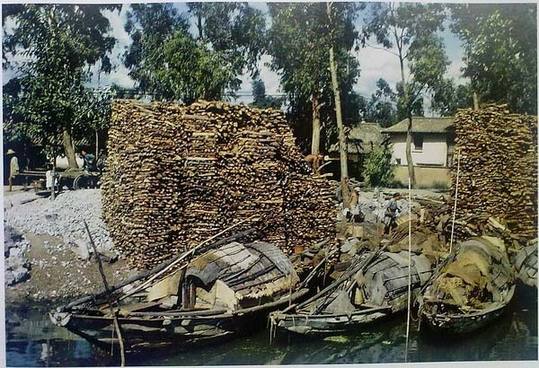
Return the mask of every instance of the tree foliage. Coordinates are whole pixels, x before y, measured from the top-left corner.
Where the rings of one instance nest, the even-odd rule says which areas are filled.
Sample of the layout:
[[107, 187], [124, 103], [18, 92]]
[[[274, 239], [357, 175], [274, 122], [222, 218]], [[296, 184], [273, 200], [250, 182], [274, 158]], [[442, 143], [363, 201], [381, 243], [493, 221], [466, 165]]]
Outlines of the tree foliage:
[[334, 44], [336, 61], [339, 66], [338, 77], [344, 109], [343, 116], [345, 123], [351, 124], [357, 122], [358, 114], [358, 96], [352, 90], [359, 76], [359, 62], [350, 52], [354, 48], [358, 33], [353, 26], [358, 13], [358, 5], [353, 3], [333, 3], [334, 26], [330, 27], [325, 3], [268, 3], [272, 24], [268, 34], [268, 52], [272, 57], [271, 68], [280, 75], [281, 88], [287, 95], [290, 116], [295, 123], [295, 131], [302, 146], [306, 149], [310, 137], [313, 106], [315, 102], [319, 105], [323, 129], [322, 136], [327, 149], [330, 141], [334, 141], [336, 134], [334, 123], [334, 104], [330, 85], [331, 81], [328, 65], [330, 44]]
[[107, 34], [110, 28], [108, 20], [101, 12], [102, 8], [113, 9], [117, 6], [73, 5], [26, 5], [12, 9], [9, 14], [15, 21], [15, 29], [4, 38], [3, 49], [11, 55], [22, 54], [25, 58], [18, 70], [19, 74], [16, 80], [4, 96], [7, 97], [6, 117], [6, 128], [13, 131], [15, 135], [23, 135], [36, 144], [42, 145], [53, 152], [57, 152], [62, 144], [71, 165], [75, 164], [73, 145], [73, 141], [84, 137], [87, 121], [84, 116], [87, 109], [88, 96], [85, 83], [88, 79], [90, 66], [98, 63], [102, 71], [107, 72], [111, 71], [110, 54], [116, 40]]
[[263, 108], [274, 108], [278, 109], [282, 106], [283, 102], [283, 98], [279, 97], [275, 97], [266, 95], [265, 86], [264, 82], [259, 78], [253, 80], [251, 85], [252, 87], [253, 102], [251, 105], [256, 107]]
[[379, 124], [383, 127], [387, 127], [397, 122], [397, 111], [396, 106], [397, 94], [392, 89], [390, 85], [384, 79], [380, 78], [376, 83], [377, 87], [376, 91], [371, 95], [370, 99], [362, 98], [361, 107], [360, 107], [363, 120], [370, 122], [375, 122]]
[[470, 78], [473, 91], [477, 93], [481, 101], [488, 102], [508, 103], [513, 111], [532, 114], [537, 114], [537, 32], [537, 9], [535, 4], [467, 4], [450, 6], [453, 22], [451, 28], [464, 43], [465, 59], [464, 76]]
[[458, 85], [458, 87], [452, 79], [448, 79], [437, 87], [438, 89], [432, 100], [432, 109], [439, 112], [441, 116], [454, 116], [458, 109], [469, 108], [473, 106], [472, 90], [470, 84]]
[[[433, 4], [403, 3], [399, 4], [389, 3], [377, 3], [371, 5], [371, 14], [363, 30], [363, 43], [367, 46], [370, 37], [372, 36], [391, 53], [398, 57], [401, 65], [401, 85], [396, 87], [399, 97], [400, 111], [408, 115], [419, 108], [417, 103], [427, 91], [436, 92], [439, 84], [444, 82], [444, 75], [449, 64], [441, 38], [436, 36], [436, 32], [443, 29], [442, 24], [445, 17], [444, 8], [439, 4]], [[406, 66], [408, 66], [408, 72], [406, 77]]]
[[197, 18], [198, 40], [212, 49], [223, 54], [226, 61], [239, 75], [243, 71], [249, 71], [254, 78], [258, 73], [258, 61], [266, 46], [266, 26], [264, 16], [262, 12], [250, 6], [245, 2], [218, 2], [216, 3], [188, 3], [190, 12]]
[[197, 40], [189, 32], [187, 19], [178, 13], [173, 4], [132, 4], [125, 29], [134, 41], [124, 55], [124, 63], [130, 70], [129, 75], [137, 81], [137, 87], [141, 92], [153, 94], [156, 99], [179, 100], [189, 103], [199, 98], [206, 99], [222, 99], [227, 91], [233, 92], [239, 89], [241, 84], [239, 77], [246, 69], [256, 72], [256, 65], [262, 50], [265, 23], [261, 13], [243, 3], [189, 4], [190, 10], [199, 20], [199, 36]]
[[[415, 185], [415, 176], [411, 151], [412, 114], [418, 110], [424, 94], [429, 92], [436, 94], [440, 84], [444, 83], [444, 75], [449, 64], [441, 38], [436, 35], [437, 31], [442, 29], [442, 24], [445, 16], [443, 7], [439, 4], [403, 3], [378, 3], [372, 5], [370, 18], [363, 29], [363, 43], [367, 44], [368, 39], [374, 35], [378, 43], [383, 45], [386, 50], [398, 57], [401, 75], [401, 84], [397, 88], [398, 96], [398, 115], [402, 115], [408, 119], [408, 124], [406, 142], [406, 154], [408, 165], [408, 170], [412, 185]], [[408, 76], [404, 67], [408, 67]]]
[[369, 185], [373, 187], [389, 186], [393, 180], [393, 169], [391, 164], [392, 150], [389, 145], [381, 145], [376, 147], [371, 151], [367, 155], [364, 166], [364, 176]]

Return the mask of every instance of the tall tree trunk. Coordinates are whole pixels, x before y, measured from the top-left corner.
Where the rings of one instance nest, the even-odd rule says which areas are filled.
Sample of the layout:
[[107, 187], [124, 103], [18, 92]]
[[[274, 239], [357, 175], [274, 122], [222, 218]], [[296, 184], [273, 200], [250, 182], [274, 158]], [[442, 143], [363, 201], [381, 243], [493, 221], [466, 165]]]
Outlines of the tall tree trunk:
[[202, 17], [200, 13], [197, 16], [197, 24], [199, 35], [199, 39], [202, 40], [203, 38], [202, 20]]
[[95, 132], [95, 137], [96, 141], [95, 146], [95, 155], [97, 161], [99, 154], [99, 138], [98, 129], [96, 129]]
[[[341, 185], [343, 200], [343, 206], [348, 209], [350, 205], [350, 192], [348, 170], [347, 147], [342, 116], [339, 85], [337, 78], [337, 67], [334, 56], [334, 51], [333, 46], [329, 49], [330, 59], [330, 68], [332, 83], [332, 87], [334, 95], [336, 116], [338, 130], [340, 159], [341, 179]], [[330, 6], [328, 3], [328, 10]]]
[[321, 133], [320, 120], [320, 105], [318, 97], [318, 93], [314, 93], [312, 97], [312, 135], [311, 150], [311, 154], [316, 155], [320, 155], [320, 137]]
[[409, 175], [412, 187], [415, 187], [416, 182], [415, 179], [415, 173], [411, 151], [412, 131], [412, 102], [410, 99], [409, 93], [404, 74], [404, 60], [401, 54], [401, 51], [399, 47], [399, 60], [400, 64], [401, 80], [403, 92], [404, 104], [406, 111], [408, 122], [406, 140], [406, 158], [408, 170], [408, 175]]
[[473, 91], [473, 110], [477, 111], [478, 109], [479, 111], [479, 99], [478, 95], [476, 91]]
[[[331, 43], [329, 51], [329, 60], [332, 85], [335, 103], [336, 118], [337, 122], [339, 141], [340, 162], [341, 176], [341, 188], [343, 200], [343, 208], [349, 208], [351, 199], [350, 192], [348, 172], [347, 147], [342, 116], [339, 85], [337, 77], [337, 65], [335, 60], [333, 43], [332, 45]], [[331, 3], [327, 2], [327, 13], [331, 28], [332, 18]]]
[[75, 155], [75, 150], [73, 146], [73, 143], [71, 135], [67, 129], [63, 129], [63, 141], [64, 151], [66, 156], [68, 160], [68, 167], [71, 168], [78, 168]]
[[415, 179], [415, 172], [413, 164], [413, 161], [411, 153], [412, 128], [412, 116], [411, 112], [409, 112], [408, 117], [408, 122], [406, 140], [406, 157], [408, 169], [408, 175], [409, 175], [412, 187], [415, 187], [416, 182]]

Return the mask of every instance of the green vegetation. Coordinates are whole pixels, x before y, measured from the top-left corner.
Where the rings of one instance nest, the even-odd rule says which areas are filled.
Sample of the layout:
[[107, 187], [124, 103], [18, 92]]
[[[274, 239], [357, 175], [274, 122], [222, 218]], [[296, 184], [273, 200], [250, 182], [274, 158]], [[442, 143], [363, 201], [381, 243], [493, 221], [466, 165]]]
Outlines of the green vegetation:
[[[421, 103], [424, 93], [431, 92], [436, 96], [440, 89], [440, 85], [444, 80], [444, 75], [449, 64], [441, 38], [436, 36], [436, 32], [441, 29], [444, 18], [444, 8], [439, 4], [397, 3], [377, 3], [372, 5], [372, 14], [363, 31], [364, 37], [362, 41], [366, 44], [370, 36], [374, 36], [377, 42], [385, 47], [388, 52], [398, 57], [400, 67], [401, 81], [397, 87], [398, 97], [397, 107], [398, 119], [408, 118], [408, 124], [406, 146], [406, 153], [409, 176], [414, 187], [415, 177], [411, 152], [412, 117], [417, 110], [421, 110]], [[405, 72], [406, 63], [409, 71], [407, 76]], [[390, 51], [394, 48], [397, 48], [397, 52]]]
[[[423, 97], [430, 97], [433, 110], [444, 116], [451, 116], [460, 108], [473, 106], [473, 101], [507, 103], [513, 112], [537, 114], [537, 66], [536, 7], [532, 4], [484, 4], [454, 5], [407, 3], [332, 3], [330, 22], [326, 3], [268, 3], [266, 13], [258, 6], [238, 3], [189, 3], [181, 5], [169, 3], [120, 5], [14, 4], [3, 5], [3, 67], [10, 79], [3, 82], [4, 145], [35, 154], [36, 149], [50, 156], [65, 152], [71, 166], [75, 166], [75, 147], [92, 146], [97, 151], [104, 147], [110, 115], [110, 102], [113, 97], [132, 98], [149, 97], [153, 99], [190, 103], [198, 99], [226, 100], [236, 96], [246, 75], [252, 80], [253, 106], [285, 108], [298, 142], [305, 152], [322, 153], [337, 141], [336, 106], [331, 79], [329, 53], [333, 49], [344, 126], [350, 127], [364, 119], [385, 127], [406, 118], [412, 128], [412, 115], [423, 115]], [[366, 97], [357, 93], [361, 59], [361, 47], [382, 47], [399, 65], [400, 82], [392, 86], [380, 75], [375, 92]], [[465, 57], [462, 74], [467, 80], [463, 85], [448, 77], [448, 60], [440, 34], [448, 25], [463, 43]], [[116, 85], [103, 90], [95, 81], [113, 70], [122, 63], [135, 83], [134, 89], [128, 91]], [[117, 43], [106, 15], [127, 9], [125, 29], [130, 39], [124, 51], [113, 50]], [[278, 76], [283, 97], [269, 96], [260, 75], [260, 60], [263, 55], [270, 58], [267, 64]], [[368, 176], [375, 182], [392, 180], [374, 171], [373, 164], [384, 156], [371, 156]]]
[[383, 145], [374, 148], [371, 152], [368, 153], [364, 164], [364, 174], [366, 181], [370, 187], [385, 187], [390, 185], [393, 181], [393, 172], [391, 162], [392, 153], [390, 145]]
[[451, 6], [452, 29], [464, 43], [465, 57], [465, 66], [463, 75], [471, 79], [471, 89], [477, 94], [479, 101], [486, 102], [508, 103], [512, 111], [537, 115], [537, 8], [535, 4], [464, 4]]

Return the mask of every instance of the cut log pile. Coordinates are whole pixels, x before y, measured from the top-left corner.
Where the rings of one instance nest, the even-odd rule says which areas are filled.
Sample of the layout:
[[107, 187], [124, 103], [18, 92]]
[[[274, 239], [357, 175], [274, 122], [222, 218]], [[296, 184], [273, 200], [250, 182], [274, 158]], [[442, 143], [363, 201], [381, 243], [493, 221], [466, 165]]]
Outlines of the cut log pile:
[[[492, 217], [504, 222], [513, 236], [523, 241], [536, 238], [537, 216], [537, 118], [532, 116], [512, 114], [508, 111], [506, 105], [489, 105], [477, 111], [463, 109], [456, 114], [455, 123], [456, 143], [455, 152], [460, 151], [460, 170], [455, 235], [456, 239], [464, 239], [468, 237], [481, 234], [489, 218]], [[456, 156], [453, 165], [452, 194], [455, 190], [457, 165]], [[452, 225], [449, 212], [446, 216], [446, 230]]]
[[295, 246], [306, 246], [326, 238], [335, 239], [336, 208], [332, 198], [336, 190], [328, 179], [313, 176], [295, 144], [295, 140], [282, 113], [275, 110], [262, 110], [219, 102], [198, 102], [188, 106], [164, 103], [143, 104], [128, 100], [118, 100], [113, 103], [112, 122], [109, 132], [108, 160], [102, 184], [104, 217], [116, 247], [123, 252], [134, 266], [147, 268], [190, 248], [238, 221], [248, 219], [236, 232], [254, 225], [261, 231], [260, 239], [274, 243], [290, 255]]

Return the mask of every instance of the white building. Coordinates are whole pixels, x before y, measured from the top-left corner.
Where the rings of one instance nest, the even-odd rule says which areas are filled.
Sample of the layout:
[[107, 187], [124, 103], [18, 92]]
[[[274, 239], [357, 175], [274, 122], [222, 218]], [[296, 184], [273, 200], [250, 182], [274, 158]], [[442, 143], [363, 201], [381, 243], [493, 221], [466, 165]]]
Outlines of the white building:
[[[416, 183], [419, 187], [448, 186], [450, 182], [450, 168], [452, 164], [453, 149], [455, 137], [452, 117], [433, 118], [419, 117], [412, 117], [412, 143], [411, 148], [412, 160], [415, 169]], [[389, 135], [393, 150], [392, 159], [395, 169], [395, 179], [403, 184], [407, 185], [408, 177], [406, 153], [406, 138], [408, 119], [405, 119], [395, 125], [381, 131]]]

